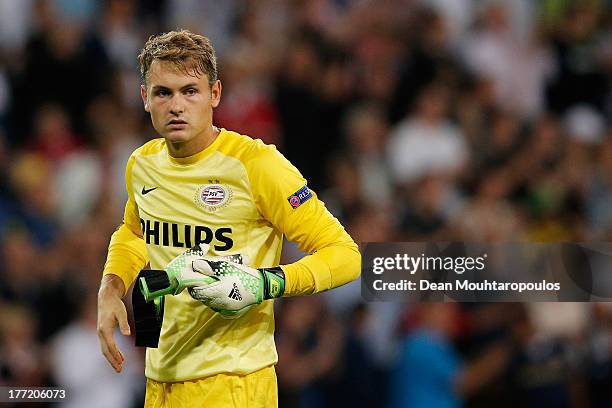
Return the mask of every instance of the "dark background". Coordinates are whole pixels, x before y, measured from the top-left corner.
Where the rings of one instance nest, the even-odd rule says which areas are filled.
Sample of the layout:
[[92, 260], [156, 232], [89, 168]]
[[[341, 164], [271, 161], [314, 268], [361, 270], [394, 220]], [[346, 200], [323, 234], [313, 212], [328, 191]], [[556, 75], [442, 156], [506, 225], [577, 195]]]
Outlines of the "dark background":
[[[181, 26], [209, 36], [218, 50], [223, 96], [214, 124], [272, 142], [303, 172], [309, 183], [358, 242], [458, 240], [481, 242], [526, 241], [536, 242], [609, 241], [612, 236], [612, 92], [612, 23], [609, 0], [476, 1], [468, 0], [263, 0], [259, 1], [135, 0], [2, 0], [0, 6], [0, 385], [23, 386], [57, 385], [72, 389], [69, 406], [123, 407], [141, 404], [144, 386], [141, 351], [132, 348], [133, 338], [120, 344], [127, 358], [127, 371], [118, 376], [102, 358], [96, 336], [95, 298], [110, 236], [120, 220], [125, 199], [123, 167], [132, 150], [156, 135], [141, 105], [136, 55], [149, 35]], [[278, 373], [282, 407], [375, 406], [610, 406], [612, 378], [612, 309], [605, 303], [439, 304], [362, 303], [358, 281], [323, 295], [279, 300], [277, 314]], [[289, 243], [284, 255], [287, 262], [301, 255]]]

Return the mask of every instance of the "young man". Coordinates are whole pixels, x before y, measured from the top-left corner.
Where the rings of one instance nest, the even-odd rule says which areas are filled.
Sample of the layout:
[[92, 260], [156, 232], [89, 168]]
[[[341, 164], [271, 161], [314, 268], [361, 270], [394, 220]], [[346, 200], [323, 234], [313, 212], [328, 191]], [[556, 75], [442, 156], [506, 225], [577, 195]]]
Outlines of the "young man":
[[[150, 113], [154, 128], [162, 137], [148, 142], [131, 155], [126, 168], [128, 199], [122, 224], [112, 236], [98, 298], [98, 332], [103, 354], [118, 373], [122, 370], [123, 357], [112, 337], [117, 323], [123, 335], [130, 335], [125, 306], [121, 299], [147, 261], [153, 269], [164, 269], [173, 258], [199, 243], [208, 244], [210, 256], [240, 254], [250, 261], [247, 269], [266, 282], [262, 287], [268, 288], [241, 313], [229, 316], [207, 306], [221, 304], [229, 299], [214, 299], [223, 296], [244, 300], [235, 294], [208, 293], [208, 303], [194, 299], [187, 290], [165, 298], [164, 318], [158, 348], [147, 348], [145, 374], [148, 379], [145, 406], [271, 407], [277, 405], [277, 385], [273, 366], [277, 361], [274, 339], [273, 301], [266, 300], [274, 297], [312, 294], [339, 286], [355, 279], [360, 274], [361, 258], [356, 244], [306, 185], [306, 180], [274, 147], [213, 125], [211, 112], [220, 102], [221, 84], [218, 79], [214, 50], [207, 38], [187, 31], [177, 31], [149, 38], [139, 57], [142, 79], [141, 93], [145, 110]], [[298, 243], [302, 250], [311, 254], [292, 264], [279, 266], [283, 235]], [[273, 292], [269, 278], [282, 288]]]

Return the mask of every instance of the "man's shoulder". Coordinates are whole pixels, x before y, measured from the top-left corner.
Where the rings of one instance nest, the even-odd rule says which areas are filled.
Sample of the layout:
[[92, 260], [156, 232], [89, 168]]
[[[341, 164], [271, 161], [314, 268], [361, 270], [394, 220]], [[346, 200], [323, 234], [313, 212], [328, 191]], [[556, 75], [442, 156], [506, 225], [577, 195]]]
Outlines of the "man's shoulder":
[[147, 142], [132, 152], [131, 157], [134, 158], [158, 153], [164, 149], [165, 145], [165, 140], [162, 138], [156, 138]]
[[220, 149], [222, 153], [236, 158], [244, 163], [251, 162], [259, 158], [264, 158], [272, 154], [276, 154], [277, 150], [275, 145], [265, 143], [259, 139], [253, 139], [252, 137], [235, 132], [233, 131], [225, 130], [225, 139]]

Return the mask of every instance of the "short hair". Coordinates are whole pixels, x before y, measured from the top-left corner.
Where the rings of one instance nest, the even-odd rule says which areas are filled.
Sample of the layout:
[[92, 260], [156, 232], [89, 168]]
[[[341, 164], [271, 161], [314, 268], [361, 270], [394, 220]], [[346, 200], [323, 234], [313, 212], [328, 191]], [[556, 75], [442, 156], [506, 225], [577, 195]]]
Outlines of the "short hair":
[[146, 84], [147, 76], [151, 65], [154, 60], [166, 61], [172, 63], [179, 71], [189, 75], [198, 75], [207, 74], [210, 86], [212, 86], [218, 78], [216, 58], [215, 51], [210, 41], [207, 37], [197, 34], [187, 30], [179, 30], [150, 36], [138, 56], [142, 85]]

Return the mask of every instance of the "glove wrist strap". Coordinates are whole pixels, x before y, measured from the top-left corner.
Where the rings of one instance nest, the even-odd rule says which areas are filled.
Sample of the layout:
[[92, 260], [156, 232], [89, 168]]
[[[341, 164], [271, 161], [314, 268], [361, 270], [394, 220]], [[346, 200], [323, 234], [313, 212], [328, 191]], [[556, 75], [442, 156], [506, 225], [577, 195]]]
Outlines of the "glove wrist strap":
[[174, 294], [174, 292], [178, 286], [176, 280], [171, 280], [168, 274], [165, 270], [143, 270], [138, 279], [138, 286], [144, 297], [147, 303], [155, 298], [163, 296], [167, 294]]
[[[157, 348], [159, 341], [163, 319], [164, 311], [164, 297], [157, 298], [153, 301], [147, 301], [139, 289], [134, 288], [132, 295], [132, 303], [134, 315], [136, 347], [144, 347]], [[138, 277], [140, 283], [140, 279], [147, 280], [151, 283], [153, 288], [158, 289], [165, 285], [163, 281], [158, 282], [156, 278], [160, 276], [165, 275], [165, 271], [149, 270], [142, 270]], [[159, 282], [161, 287], [156, 287]]]
[[262, 273], [264, 286], [263, 289], [263, 300], [271, 299], [280, 297], [284, 294], [285, 286], [285, 276], [283, 270], [279, 267], [275, 267], [271, 268], [263, 268], [258, 270]]

